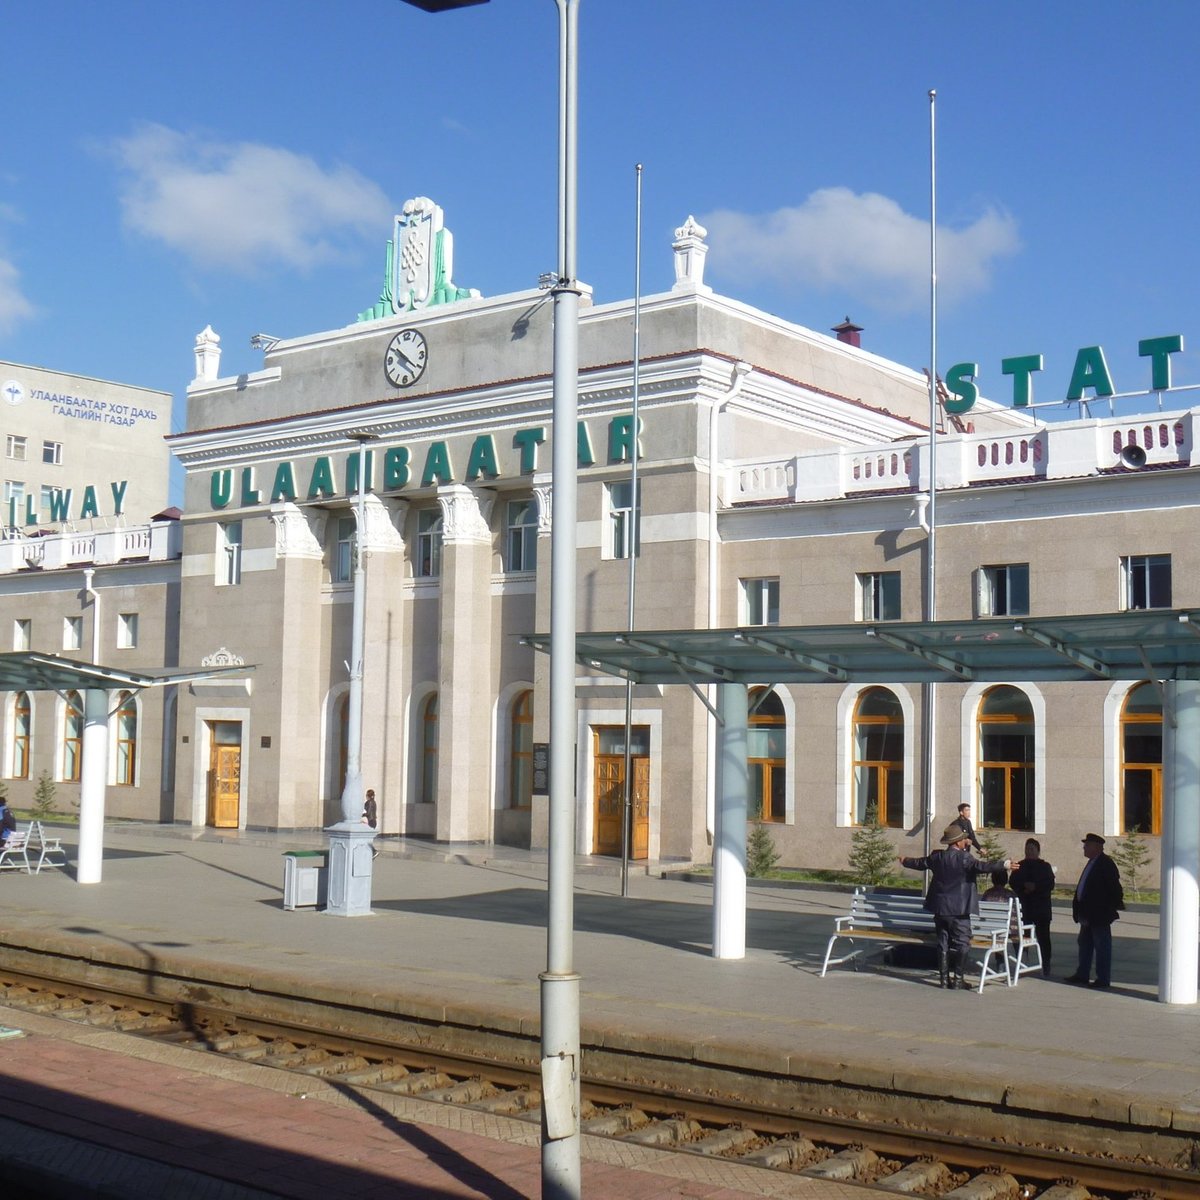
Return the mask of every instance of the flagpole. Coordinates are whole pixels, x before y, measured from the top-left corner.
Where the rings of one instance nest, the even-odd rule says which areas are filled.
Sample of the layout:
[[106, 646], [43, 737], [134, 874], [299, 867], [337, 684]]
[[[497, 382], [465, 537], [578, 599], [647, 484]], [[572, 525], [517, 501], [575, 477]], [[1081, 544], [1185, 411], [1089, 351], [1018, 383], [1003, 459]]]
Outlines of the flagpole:
[[[928, 484], [926, 576], [924, 619], [931, 622], [937, 619], [936, 593], [937, 467], [937, 265], [936, 230], [937, 220], [936, 197], [936, 89], [928, 91], [929, 105], [930, 225], [930, 340]], [[931, 682], [922, 686], [923, 813], [924, 853], [929, 855], [932, 845], [932, 824], [935, 806], [936, 700], [936, 685]]]

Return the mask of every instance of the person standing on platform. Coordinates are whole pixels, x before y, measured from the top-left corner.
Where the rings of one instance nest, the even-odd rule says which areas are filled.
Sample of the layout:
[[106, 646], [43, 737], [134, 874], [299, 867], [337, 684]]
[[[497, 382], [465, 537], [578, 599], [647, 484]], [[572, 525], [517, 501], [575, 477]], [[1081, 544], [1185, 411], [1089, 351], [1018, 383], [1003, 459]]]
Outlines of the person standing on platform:
[[[373, 830], [377, 828], [377, 804], [374, 790], [368, 789], [366, 793], [364, 808], [362, 814], [362, 822], [368, 825]], [[378, 850], [373, 841], [371, 842], [372, 858], [378, 857]]]
[[[1066, 982], [1102, 989], [1108, 989], [1111, 983], [1112, 925], [1119, 917], [1119, 911], [1125, 907], [1122, 884], [1116, 862], [1103, 851], [1106, 839], [1090, 831], [1082, 841], [1084, 855], [1087, 860], [1076, 887], [1072, 905], [1073, 918], [1079, 924], [1078, 943], [1078, 963], [1076, 971]], [[1097, 978], [1089, 981], [1094, 955]]]
[[1049, 978], [1051, 973], [1051, 950], [1050, 927], [1052, 915], [1052, 895], [1056, 878], [1052, 866], [1040, 857], [1040, 844], [1037, 839], [1030, 838], [1025, 841], [1025, 857], [1017, 865], [1010, 878], [1010, 886], [1020, 901], [1022, 922], [1033, 924], [1040, 949], [1043, 977]]
[[975, 858], [968, 850], [969, 839], [959, 822], [955, 821], [946, 828], [940, 841], [944, 848], [921, 858], [900, 857], [899, 862], [903, 868], [928, 872], [932, 876], [923, 907], [933, 915], [938, 942], [940, 988], [967, 988], [964, 973], [970, 946], [971, 930], [970, 917], [979, 913], [979, 895], [975, 880], [979, 874], [1008, 868], [1009, 861], [985, 862]]
[[956, 824], [961, 828], [966, 839], [976, 852], [982, 854], [982, 849], [978, 840], [970, 818], [970, 811], [971, 807], [969, 803], [959, 804], [957, 811], [958, 815], [951, 824]]
[[12, 834], [16, 832], [17, 826], [16, 819], [4, 798], [0, 796], [0, 847], [7, 843]]

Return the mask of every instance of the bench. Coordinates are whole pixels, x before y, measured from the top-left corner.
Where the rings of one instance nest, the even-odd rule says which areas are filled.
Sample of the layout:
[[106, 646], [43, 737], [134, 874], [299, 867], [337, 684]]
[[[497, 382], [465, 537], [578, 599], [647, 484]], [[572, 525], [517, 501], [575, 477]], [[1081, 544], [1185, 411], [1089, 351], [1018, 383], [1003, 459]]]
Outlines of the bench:
[[7, 870], [23, 870], [27, 873], [32, 873], [31, 867], [28, 855], [28, 831], [11, 833], [0, 849], [0, 871]]
[[[827, 973], [834, 946], [839, 939], [874, 941], [889, 945], [905, 943], [936, 945], [936, 933], [932, 914], [925, 911], [921, 894], [868, 893], [862, 889], [854, 889], [848, 914], [835, 917], [835, 928], [827, 946], [821, 977]], [[991, 980], [1004, 979], [1008, 986], [1015, 986], [1020, 974], [1041, 968], [1039, 947], [1036, 962], [1025, 960], [1024, 951], [1037, 944], [1032, 925], [1021, 925], [1019, 901], [1014, 897], [1004, 901], [980, 901], [980, 914], [971, 918], [971, 950], [982, 951], [979, 991]], [[842, 962], [851, 959], [857, 971], [860, 950], [835, 961]]]
[[43, 865], [66, 866], [66, 854], [59, 836], [46, 836], [41, 820], [32, 820], [27, 833], [28, 843], [28, 854], [37, 853], [37, 862], [32, 866], [33, 873], [39, 873]]

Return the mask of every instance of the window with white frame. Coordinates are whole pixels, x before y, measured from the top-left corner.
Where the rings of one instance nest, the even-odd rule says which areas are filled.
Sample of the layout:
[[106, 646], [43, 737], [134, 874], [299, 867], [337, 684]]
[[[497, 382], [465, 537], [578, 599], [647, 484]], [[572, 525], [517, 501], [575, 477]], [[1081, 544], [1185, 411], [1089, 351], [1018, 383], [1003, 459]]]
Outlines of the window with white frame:
[[640, 505], [641, 485], [639, 480], [636, 503], [631, 479], [606, 484], [606, 498], [608, 513], [608, 526], [607, 557], [615, 559], [627, 558], [640, 553]]
[[331, 576], [334, 583], [348, 582], [353, 578], [354, 562], [355, 517], [338, 517], [336, 528], [336, 537]]
[[82, 753], [84, 726], [84, 708], [81, 694], [77, 691], [70, 691], [65, 696], [62, 711], [62, 740], [59, 778], [66, 782], [78, 782], [81, 778]]
[[243, 525], [241, 520], [221, 523], [218, 527], [218, 548], [216, 582], [217, 586], [234, 586], [240, 584], [242, 575], [242, 547]]
[[6, 438], [6, 457], [16, 461], [27, 461], [27, 440], [25, 436], [10, 434]]
[[901, 572], [877, 572], [873, 573], [860, 573], [857, 577], [857, 619], [863, 621], [884, 621], [899, 620], [901, 616]]
[[779, 621], [779, 578], [747, 578], [741, 580], [741, 603], [740, 624], [749, 626], [766, 625], [777, 625]]
[[67, 650], [78, 650], [82, 648], [83, 628], [83, 618], [79, 616], [68, 616], [63, 618], [63, 626], [62, 649]]
[[1121, 561], [1123, 607], [1127, 610], [1170, 608], [1172, 601], [1171, 557], [1167, 554], [1124, 556]]
[[417, 516], [417, 535], [416, 558], [414, 565], [415, 575], [420, 578], [434, 578], [440, 576], [443, 522], [441, 507], [419, 510]]
[[13, 651], [18, 652], [25, 652], [31, 650], [31, 636], [32, 622], [30, 618], [16, 618], [13, 623]]
[[1023, 616], [1029, 614], [1029, 565], [1022, 563], [980, 567], [978, 574], [977, 612], [979, 616]]
[[118, 648], [135, 648], [138, 643], [138, 613], [133, 613], [118, 613], [117, 644]]
[[536, 559], [538, 524], [537, 506], [532, 498], [508, 501], [506, 513], [506, 554], [505, 569], [510, 572], [533, 571], [536, 567]]
[[[5, 480], [4, 487], [4, 501], [6, 510], [14, 502], [18, 510], [23, 505], [25, 496], [25, 482], [18, 480]], [[19, 511], [16, 515], [16, 520], [20, 518]]]
[[61, 490], [52, 485], [42, 485], [40, 489], [40, 512], [43, 520], [49, 520], [55, 506], [55, 497]]
[[42, 463], [48, 465], [62, 465], [62, 443], [50, 440], [43, 441], [42, 456]]
[[115, 716], [115, 783], [120, 786], [135, 786], [137, 781], [137, 753], [138, 721], [137, 702], [132, 692], [123, 691], [118, 694], [118, 706]]

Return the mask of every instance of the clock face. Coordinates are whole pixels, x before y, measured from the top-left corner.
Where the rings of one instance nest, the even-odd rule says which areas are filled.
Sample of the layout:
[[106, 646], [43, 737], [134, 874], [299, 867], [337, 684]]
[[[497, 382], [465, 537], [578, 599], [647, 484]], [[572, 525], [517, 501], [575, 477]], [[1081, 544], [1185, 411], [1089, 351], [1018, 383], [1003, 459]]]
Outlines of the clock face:
[[427, 360], [427, 345], [425, 337], [416, 329], [408, 328], [397, 333], [390, 342], [385, 357], [385, 373], [388, 380], [396, 387], [408, 387], [417, 381], [424, 371]]

